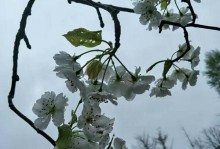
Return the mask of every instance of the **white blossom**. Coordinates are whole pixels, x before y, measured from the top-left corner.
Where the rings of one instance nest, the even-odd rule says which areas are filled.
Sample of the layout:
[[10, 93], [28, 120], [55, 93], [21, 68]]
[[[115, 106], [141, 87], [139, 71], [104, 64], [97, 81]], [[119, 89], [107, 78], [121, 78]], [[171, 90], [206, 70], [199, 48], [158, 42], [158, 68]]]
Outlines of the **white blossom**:
[[125, 142], [126, 143], [123, 139], [117, 137], [117, 138], [114, 139], [114, 149], [127, 149]]
[[99, 144], [99, 148], [101, 149], [105, 149], [105, 147], [109, 144], [110, 138], [109, 134], [108, 134], [106, 135], [105, 135], [100, 139]]
[[176, 83], [176, 79], [175, 79], [171, 77], [167, 77], [165, 78], [161, 78], [156, 81], [158, 87], [159, 86], [164, 87], [164, 88], [171, 89]]
[[181, 45], [179, 45], [179, 50], [177, 52], [177, 57], [181, 56], [184, 52], [185, 54], [182, 58], [187, 60], [190, 59], [191, 51], [195, 50], [194, 49], [194, 47], [190, 45], [190, 49], [186, 54], [185, 52], [187, 49], [187, 44], [185, 43]]
[[88, 100], [91, 104], [98, 103], [103, 103], [101, 102], [107, 103], [109, 101], [116, 105], [117, 105], [117, 101], [116, 103], [117, 98], [117, 96], [116, 98], [113, 94], [106, 92], [90, 92], [88, 95]]
[[147, 90], [149, 90], [150, 86], [149, 84], [153, 82], [155, 79], [155, 77], [150, 75], [140, 75], [141, 68], [140, 67], [136, 68], [134, 75], [135, 79], [130, 78], [132, 79], [129, 81], [127, 81], [132, 83], [128, 84], [129, 88], [128, 86], [128, 92], [133, 92], [135, 94], [141, 94], [145, 92]]
[[153, 76], [148, 75], [144, 76], [140, 75], [141, 68], [139, 67], [138, 66], [135, 70], [135, 72], [130, 74], [128, 72], [124, 71], [122, 71], [116, 75], [111, 77], [108, 86], [109, 84], [109, 92], [110, 92], [117, 97], [119, 97], [123, 96], [127, 101], [133, 100], [136, 95], [137, 94], [141, 94], [145, 92], [147, 90], [149, 90], [150, 86], [149, 84], [155, 80], [155, 77]]
[[191, 86], [195, 86], [196, 84], [199, 72], [200, 71], [194, 70], [190, 71], [189, 71], [186, 76], [184, 80], [183, 79], [182, 88], [184, 91], [186, 89], [188, 84]]
[[130, 83], [128, 85], [126, 92], [125, 91], [124, 97], [128, 100], [132, 99], [134, 98], [136, 94], [142, 94], [147, 90], [149, 90], [150, 86], [149, 84], [155, 80], [154, 76], [137, 76], [137, 80], [133, 81]]
[[194, 48], [191, 44], [190, 46], [190, 50], [186, 53], [185, 52], [187, 49], [187, 44], [185, 43], [179, 46], [179, 50], [177, 52], [177, 57], [181, 56], [184, 52], [186, 54], [181, 58], [183, 59], [190, 62], [191, 64], [191, 68], [194, 69], [194, 67], [195, 67], [199, 64], [200, 60], [199, 56], [200, 52], [200, 47], [198, 46], [195, 50]]
[[77, 73], [71, 72], [73, 71], [66, 70], [63, 74], [67, 80], [65, 81], [66, 85], [69, 90], [70, 91], [74, 93], [75, 92], [79, 89], [80, 91], [81, 93], [82, 91], [81, 95], [85, 90], [86, 86], [84, 82], [81, 80], [79, 78], [76, 74]]
[[[180, 8], [180, 12], [178, 13], [174, 13], [172, 9], [167, 12], [163, 17], [163, 19], [171, 22], [178, 23], [183, 26], [185, 26], [190, 22], [192, 21], [192, 16], [190, 12], [188, 12], [189, 9], [185, 7], [181, 7], [183, 8]], [[172, 28], [173, 31], [179, 28], [178, 26], [173, 26], [173, 30]], [[170, 27], [167, 25], [164, 26], [165, 29]]]
[[183, 82], [183, 80], [184, 80], [186, 76], [185, 75], [184, 69], [177, 69], [173, 71], [170, 77], [171, 78], [176, 81], [179, 80], [177, 81]]
[[139, 2], [133, 3], [135, 7], [134, 8], [134, 12], [138, 14], [141, 14], [140, 19], [139, 17], [140, 23], [143, 25], [147, 25], [148, 23], [148, 30], [152, 30], [152, 28], [153, 28], [157, 29], [161, 21], [162, 17], [161, 13], [159, 11], [158, 12], [156, 7], [155, 4], [158, 1], [150, 0], [143, 0], [145, 1], [141, 1]]
[[64, 51], [60, 51], [60, 53], [59, 54], [55, 54], [54, 57], [53, 57], [57, 65], [71, 65], [73, 61], [73, 57]]
[[[80, 71], [81, 67], [79, 63], [74, 60], [75, 56], [76, 55], [72, 56], [71, 56], [67, 53], [63, 51], [61, 51], [60, 54], [55, 54], [55, 56], [53, 57], [55, 61], [58, 66], [55, 67], [54, 71], [56, 71], [57, 76], [61, 78], [65, 78], [65, 72], [68, 71], [68, 72], [71, 71], [74, 73], [76, 73], [79, 69]], [[77, 76], [82, 76], [82, 72]]]
[[[177, 22], [179, 14], [173, 12], [173, 9], [169, 9], [171, 10], [168, 10], [166, 14], [163, 16], [163, 20], [169, 21], [172, 22]], [[168, 24], [164, 24], [163, 27], [163, 29], [169, 29], [169, 25]]]
[[109, 134], [112, 130], [113, 129], [114, 119], [111, 119], [101, 114], [101, 110], [98, 104], [95, 104], [91, 105], [88, 103], [84, 103], [82, 114], [79, 116], [77, 125], [78, 127], [83, 129], [84, 133], [88, 139], [98, 142], [103, 141], [104, 137]]
[[125, 95], [126, 92], [128, 87], [126, 83], [126, 81], [130, 79], [130, 76], [129, 75], [124, 68], [125, 67], [119, 66], [117, 66], [116, 69], [117, 74], [112, 75], [109, 80], [108, 85], [108, 92], [112, 93], [115, 97], [120, 97], [124, 95]]
[[191, 13], [188, 12], [189, 8], [183, 7], [181, 9], [180, 7], [180, 12], [179, 17], [177, 23], [179, 23], [183, 26], [185, 26], [190, 22], [192, 21], [192, 17]]
[[154, 96], [157, 97], [164, 97], [168, 95], [171, 96], [171, 92], [166, 88], [164, 87], [160, 87], [158, 86], [151, 89], [150, 97]]
[[[66, 148], [61, 148], [64, 149], [99, 149], [99, 145], [95, 142], [92, 142], [87, 139], [84, 135], [80, 134], [76, 135], [78, 136], [73, 136], [65, 147]], [[53, 149], [62, 149], [57, 147], [56, 147]]]
[[194, 67], [195, 67], [199, 64], [200, 60], [199, 56], [200, 52], [200, 47], [197, 47], [196, 49], [192, 51], [190, 56], [191, 68], [194, 69]]
[[113, 80], [109, 81], [108, 88], [109, 86], [109, 90], [108, 91], [114, 95], [116, 97], [120, 97], [124, 95], [127, 90], [127, 84], [126, 86], [125, 82], [121, 81], [121, 79], [117, 80], [116, 78], [116, 80], [112, 79]]
[[[98, 144], [93, 142], [91, 142], [88, 140], [84, 139], [80, 137], [76, 137], [78, 138], [74, 138], [72, 142], [73, 149], [95, 149], [99, 148]], [[68, 147], [67, 149], [69, 149]]]
[[42, 95], [40, 99], [37, 100], [32, 109], [32, 110], [39, 118], [36, 119], [34, 123], [35, 127], [44, 130], [42, 129], [46, 129], [52, 117], [52, 120], [55, 126], [60, 126], [64, 121], [64, 116], [65, 106], [67, 105], [67, 101], [68, 99], [61, 93], [56, 96], [56, 95], [53, 91], [51, 92], [46, 92]]

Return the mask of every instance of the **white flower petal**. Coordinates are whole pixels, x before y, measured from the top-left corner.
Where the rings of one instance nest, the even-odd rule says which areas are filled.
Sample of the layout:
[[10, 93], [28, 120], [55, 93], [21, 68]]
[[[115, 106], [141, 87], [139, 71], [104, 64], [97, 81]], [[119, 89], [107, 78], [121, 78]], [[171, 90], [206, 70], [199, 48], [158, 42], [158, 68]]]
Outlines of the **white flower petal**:
[[33, 113], [40, 117], [41, 116], [46, 114], [48, 112], [46, 111], [42, 111], [43, 106], [41, 105], [43, 104], [35, 103], [32, 109]]
[[153, 83], [151, 82], [155, 81], [155, 77], [153, 75], [150, 75], [146, 76], [140, 76], [140, 79], [147, 83], [148, 84]]
[[61, 65], [68, 64], [73, 60], [71, 56], [67, 53], [63, 51], [60, 51], [60, 54], [55, 54], [54, 57], [53, 57], [57, 65]]
[[151, 97], [155, 95], [155, 97], [164, 97], [168, 95], [171, 96], [171, 93], [167, 88], [155, 87], [153, 88], [152, 89], [150, 94], [150, 98]]
[[57, 95], [55, 101], [54, 100], [55, 104], [56, 110], [60, 110], [60, 109], [64, 110], [65, 108], [65, 106], [69, 105], [67, 104], [68, 98], [63, 95], [63, 93], [61, 93]]
[[143, 81], [138, 81], [134, 83], [131, 87], [132, 91], [136, 94], [142, 94], [147, 90], [149, 90], [150, 86], [150, 85]]
[[34, 122], [35, 127], [42, 130], [46, 129], [50, 121], [51, 117], [52, 116], [48, 115], [42, 118], [42, 117], [36, 119]]
[[137, 94], [134, 94], [131, 88], [127, 88], [127, 90], [123, 93], [123, 97], [128, 101], [130, 101], [134, 99], [136, 95]]
[[191, 72], [189, 79], [189, 83], [191, 86], [195, 86], [196, 84], [199, 73], [199, 71], [195, 71], [195, 70]]
[[122, 139], [117, 137], [117, 138], [114, 139], [114, 149], [127, 149], [127, 148], [125, 144], [126, 142]]
[[109, 135], [105, 135], [104, 138], [103, 136], [99, 142], [99, 145], [100, 149], [104, 149], [109, 143], [110, 139]]
[[54, 125], [58, 127], [59, 126], [63, 123], [64, 123], [64, 112], [62, 111], [55, 111], [55, 112], [52, 116], [52, 120], [54, 124]]
[[188, 79], [186, 78], [185, 78], [182, 83], [182, 88], [184, 91], [187, 87], [188, 83]]

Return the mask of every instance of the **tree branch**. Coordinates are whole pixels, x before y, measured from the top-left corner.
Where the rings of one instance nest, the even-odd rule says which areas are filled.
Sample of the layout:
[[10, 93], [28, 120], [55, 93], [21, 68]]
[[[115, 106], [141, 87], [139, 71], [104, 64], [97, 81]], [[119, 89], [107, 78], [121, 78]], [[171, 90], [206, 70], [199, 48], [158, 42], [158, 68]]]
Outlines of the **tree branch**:
[[184, 127], [182, 127], [182, 129], [187, 139], [190, 144], [190, 146], [194, 149], [195, 149], [195, 146], [193, 142], [189, 136], [189, 135], [186, 131]]
[[107, 11], [109, 11], [113, 9], [119, 11], [127, 12], [132, 13], [134, 13], [133, 9], [122, 7], [115, 6], [113, 5], [105, 4], [97, 2], [95, 2], [91, 0], [67, 0], [70, 5], [71, 3], [72, 2], [84, 4], [89, 6], [101, 8]]
[[220, 31], [220, 27], [211, 26], [199, 24], [189, 24], [185, 27], [194, 27], [198, 28], [207, 29], [211, 30]]
[[22, 15], [21, 21], [20, 22], [20, 26], [16, 35], [15, 42], [14, 41], [13, 59], [13, 67], [11, 87], [8, 97], [8, 102], [10, 109], [14, 112], [22, 119], [26, 122], [34, 129], [45, 138], [53, 145], [55, 146], [55, 142], [51, 137], [41, 130], [37, 129], [34, 125], [34, 123], [23, 114], [15, 107], [13, 103], [13, 99], [15, 94], [16, 84], [18, 80], [19, 82], [19, 77], [17, 73], [18, 65], [18, 58], [20, 42], [23, 38], [26, 44], [29, 49], [31, 48], [31, 46], [27, 37], [25, 33], [25, 30], [28, 16], [31, 15], [31, 10], [35, 0], [29, 0], [29, 1]]
[[186, 27], [181, 27], [183, 28], [185, 41], [187, 46], [185, 51], [179, 56], [171, 61], [174, 62], [175, 62], [179, 60], [183, 57], [184, 57], [185, 54], [191, 49], [190, 44], [189, 38], [188, 35], [188, 30], [187, 32]]
[[95, 7], [95, 8], [97, 12], [98, 17], [100, 22], [100, 27], [103, 28], [104, 26], [104, 24], [101, 13], [98, 7]]
[[115, 41], [114, 52], [112, 53], [116, 54], [115, 53], [120, 46], [120, 41], [121, 29], [120, 22], [117, 16], [119, 12], [120, 11], [114, 11], [110, 13], [112, 14], [111, 15], [114, 23], [115, 33]]
[[[192, 11], [194, 15], [193, 14], [193, 18], [194, 18], [192, 23], [190, 23], [185, 26], [183, 26], [179, 23], [163, 20], [161, 22], [159, 26], [159, 33], [163, 32], [162, 31], [163, 25], [165, 25], [166, 24], [175, 26], [180, 27], [182, 28], [184, 32], [184, 36], [187, 46], [187, 48], [184, 53], [183, 52], [180, 56], [173, 60], [171, 61], [174, 62], [180, 60], [190, 49], [190, 45], [188, 32], [186, 28], [189, 27], [195, 27], [200, 28], [213, 30], [220, 31], [220, 28], [218, 27], [209, 26], [197, 24], [194, 24], [195, 20], [195, 14], [192, 8], [191, 12]], [[186, 2], [190, 4], [188, 5], [192, 7], [190, 2], [189, 3], [188, 1]]]

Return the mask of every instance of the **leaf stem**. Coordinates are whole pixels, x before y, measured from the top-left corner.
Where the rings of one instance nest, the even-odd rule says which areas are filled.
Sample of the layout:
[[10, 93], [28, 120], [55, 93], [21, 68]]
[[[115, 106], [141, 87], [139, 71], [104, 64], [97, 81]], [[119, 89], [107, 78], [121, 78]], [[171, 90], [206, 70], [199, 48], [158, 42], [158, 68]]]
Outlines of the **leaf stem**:
[[102, 91], [102, 87], [104, 82], [105, 75], [107, 71], [109, 65], [110, 59], [111, 61], [111, 56], [110, 56], [104, 61], [103, 66], [104, 64], [108, 59], [108, 61], [106, 65], [106, 69], [105, 67], [104, 73], [102, 78], [101, 85], [99, 91], [101, 92]]
[[127, 68], [115, 54], [113, 55], [116, 59], [125, 69], [129, 74], [133, 80], [136, 80], [136, 78]]
[[76, 60], [82, 56], [88, 53], [93, 52], [105, 52], [102, 50], [96, 49], [94, 50], [90, 50], [80, 54], [75, 57], [75, 61]]

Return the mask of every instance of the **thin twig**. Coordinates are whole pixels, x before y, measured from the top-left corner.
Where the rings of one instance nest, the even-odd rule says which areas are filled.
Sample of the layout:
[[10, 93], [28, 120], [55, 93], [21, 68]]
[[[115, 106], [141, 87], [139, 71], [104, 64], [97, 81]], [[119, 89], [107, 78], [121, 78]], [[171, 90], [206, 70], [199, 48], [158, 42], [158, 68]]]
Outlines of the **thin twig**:
[[25, 33], [23, 38], [25, 42], [28, 49], [31, 49], [31, 46], [27, 37]]
[[103, 28], [105, 25], [103, 21], [101, 13], [98, 7], [95, 7], [95, 8], [97, 12], [100, 23], [100, 27]]
[[13, 100], [15, 94], [16, 84], [18, 80], [19, 82], [19, 77], [17, 73], [18, 65], [18, 58], [20, 42], [23, 38], [26, 44], [29, 49], [31, 48], [31, 46], [27, 37], [25, 33], [25, 30], [28, 16], [31, 15], [31, 10], [35, 0], [29, 0], [29, 1], [22, 15], [21, 21], [20, 23], [20, 27], [18, 30], [14, 44], [13, 57], [13, 68], [12, 77], [11, 88], [8, 97], [8, 102], [10, 109], [14, 112], [22, 119], [26, 122], [34, 129], [45, 138], [54, 146], [55, 146], [55, 142], [51, 137], [41, 130], [36, 128], [34, 125], [34, 123], [17, 109], [14, 105]]
[[184, 133], [190, 144], [193, 149], [195, 149], [195, 146], [193, 142], [186, 131], [184, 127], [182, 127], [182, 129]]
[[189, 0], [183, 0], [181, 1], [187, 3], [189, 9], [192, 15], [192, 24], [196, 24], [195, 23], [197, 17], [195, 13], [192, 5], [191, 6], [191, 1]]
[[67, 0], [70, 5], [72, 1], [73, 2], [80, 3], [82, 4], [89, 5], [89, 6], [101, 8], [107, 11], [111, 10], [112, 9], [119, 11], [131, 13], [134, 13], [134, 10], [129, 8], [115, 6], [113, 5], [105, 4], [97, 2], [95, 2], [91, 0]]
[[164, 20], [162, 20], [159, 26], [159, 33], [163, 32], [162, 31], [163, 25], [167, 24], [169, 25], [173, 25], [179, 27], [183, 29], [184, 33], [185, 43], [186, 41], [187, 46], [186, 50], [179, 56], [171, 61], [174, 62], [175, 62], [181, 59], [190, 49], [190, 44], [188, 32], [186, 28], [187, 27], [180, 24], [181, 23], [172, 22]]
[[187, 46], [186, 49], [181, 55], [171, 61], [174, 62], [175, 62], [179, 60], [183, 57], [184, 57], [185, 54], [188, 53], [188, 52], [191, 48], [189, 39], [188, 34], [188, 30], [187, 32], [186, 27], [181, 27], [183, 28], [185, 41]]

